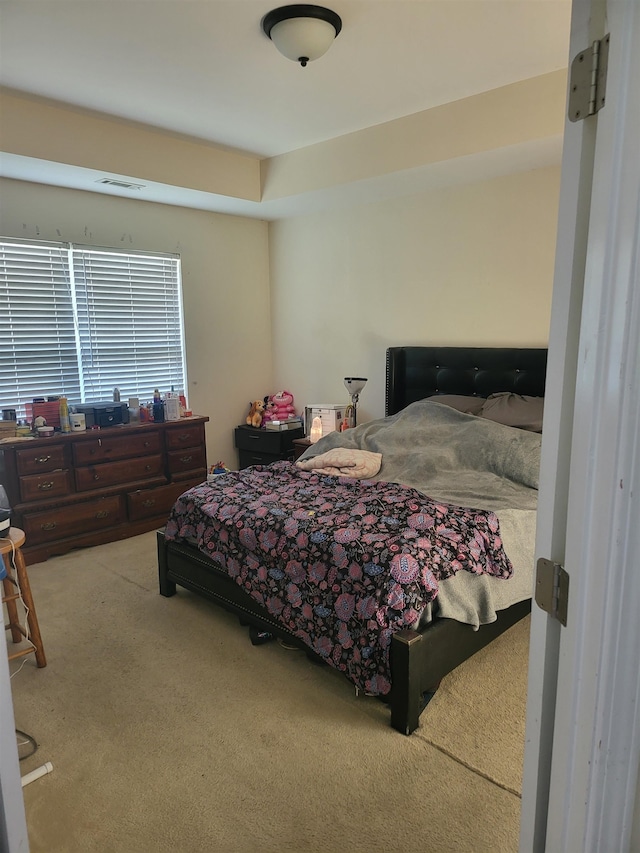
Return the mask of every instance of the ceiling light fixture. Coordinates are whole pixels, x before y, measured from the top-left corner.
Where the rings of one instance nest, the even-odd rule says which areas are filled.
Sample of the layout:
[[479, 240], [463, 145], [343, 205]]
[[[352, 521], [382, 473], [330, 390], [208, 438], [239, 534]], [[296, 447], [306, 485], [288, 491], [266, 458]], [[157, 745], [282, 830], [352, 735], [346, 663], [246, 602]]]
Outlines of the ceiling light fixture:
[[262, 29], [284, 56], [305, 66], [310, 61], [317, 59], [327, 51], [343, 27], [341, 19], [335, 12], [321, 6], [304, 4], [295, 4], [277, 8], [266, 14], [262, 21]]

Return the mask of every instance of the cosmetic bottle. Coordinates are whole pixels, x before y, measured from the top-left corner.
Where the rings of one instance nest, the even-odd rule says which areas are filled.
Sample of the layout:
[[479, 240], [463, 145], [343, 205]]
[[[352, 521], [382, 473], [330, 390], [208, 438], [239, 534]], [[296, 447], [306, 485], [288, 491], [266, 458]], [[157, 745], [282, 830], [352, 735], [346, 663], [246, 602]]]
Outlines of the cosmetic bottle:
[[68, 404], [66, 396], [61, 396], [59, 400], [59, 405], [60, 425], [62, 433], [67, 433], [71, 432]]

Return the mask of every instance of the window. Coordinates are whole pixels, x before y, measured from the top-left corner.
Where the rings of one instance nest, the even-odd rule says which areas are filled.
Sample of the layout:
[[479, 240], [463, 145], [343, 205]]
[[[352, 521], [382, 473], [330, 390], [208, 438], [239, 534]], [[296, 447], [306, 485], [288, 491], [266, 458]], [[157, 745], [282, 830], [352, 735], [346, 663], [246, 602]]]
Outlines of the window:
[[123, 402], [129, 397], [150, 400], [156, 387], [163, 391], [184, 389], [186, 379], [179, 256], [173, 255], [154, 255], [40, 241], [0, 238], [0, 407], [17, 409], [19, 417], [24, 417], [26, 403], [37, 397], [66, 395], [71, 404], [112, 400], [114, 386], [119, 388]]

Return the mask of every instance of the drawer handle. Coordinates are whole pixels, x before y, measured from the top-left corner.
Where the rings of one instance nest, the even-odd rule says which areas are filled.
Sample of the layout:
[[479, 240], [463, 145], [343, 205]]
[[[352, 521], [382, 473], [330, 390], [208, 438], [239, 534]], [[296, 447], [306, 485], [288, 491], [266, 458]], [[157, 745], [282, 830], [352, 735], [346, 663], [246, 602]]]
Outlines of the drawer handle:
[[40, 525], [41, 529], [44, 531], [49, 531], [55, 529], [57, 525], [56, 522], [48, 522]]
[[142, 502], [142, 506], [147, 508], [150, 507], [154, 506], [156, 502], [155, 499], [149, 499], [145, 500]]
[[38, 484], [38, 489], [44, 490], [48, 490], [52, 488], [54, 486], [54, 482], [52, 481], [46, 481], [48, 482], [43, 482]]
[[178, 436], [177, 437], [178, 441], [184, 442], [189, 440], [189, 433], [185, 433]]
[[110, 513], [106, 510], [101, 510], [103, 511], [98, 511], [95, 516], [96, 519], [103, 519], [108, 517]]
[[34, 462], [37, 464], [43, 464], [50, 460], [52, 456], [48, 455], [47, 456], [35, 457]]
[[147, 471], [151, 471], [152, 470], [152, 466], [149, 464], [148, 463], [145, 467], [146, 472]]
[[100, 479], [100, 475], [98, 473], [94, 473], [93, 478], [94, 481], [96, 481]]
[[186, 464], [192, 461], [193, 457], [192, 455], [188, 455], [190, 456], [186, 456], [180, 457], [180, 461]]
[[258, 440], [262, 437], [261, 436], [252, 434], [249, 434], [248, 437], [249, 439], [254, 440]]
[[144, 447], [146, 448], [150, 446], [150, 442], [149, 441], [145, 441], [144, 443]]

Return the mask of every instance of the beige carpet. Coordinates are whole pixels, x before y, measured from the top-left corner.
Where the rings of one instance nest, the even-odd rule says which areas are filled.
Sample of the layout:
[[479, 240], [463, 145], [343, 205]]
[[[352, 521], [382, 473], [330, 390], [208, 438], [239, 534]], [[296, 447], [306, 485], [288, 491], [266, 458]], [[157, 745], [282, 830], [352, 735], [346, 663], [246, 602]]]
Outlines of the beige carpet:
[[495, 853], [517, 851], [529, 620], [525, 620], [446, 678], [415, 733], [407, 738], [390, 729], [388, 709], [376, 699], [355, 697], [353, 687], [340, 675], [274, 643], [255, 648], [234, 616], [182, 590], [170, 600], [157, 594], [155, 533], [82, 551], [28, 567], [49, 666], [39, 671], [32, 655], [12, 680], [16, 726], [36, 738], [40, 749], [21, 764], [22, 775], [49, 760], [54, 772], [23, 788], [32, 853], [325, 853], [392, 851]]

